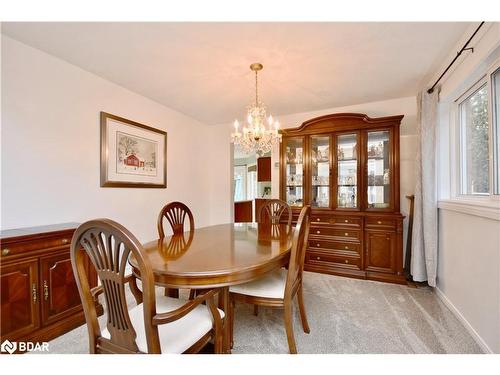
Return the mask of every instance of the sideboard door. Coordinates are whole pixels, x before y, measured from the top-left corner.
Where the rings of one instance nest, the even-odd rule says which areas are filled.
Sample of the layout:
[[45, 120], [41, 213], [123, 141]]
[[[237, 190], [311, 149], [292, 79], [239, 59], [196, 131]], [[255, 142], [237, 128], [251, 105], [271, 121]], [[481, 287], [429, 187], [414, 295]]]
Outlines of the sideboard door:
[[392, 273], [396, 273], [396, 234], [391, 232], [365, 230], [365, 237], [366, 255], [365, 260], [366, 270], [369, 271]]
[[68, 253], [58, 254], [59, 255], [48, 256], [40, 258], [41, 278], [40, 282], [41, 288], [42, 314], [42, 323], [46, 325], [58, 320], [67, 315], [73, 314], [81, 308], [81, 302], [78, 290], [72, 269], [70, 257]]
[[29, 261], [18, 262], [0, 267], [1, 291], [1, 340], [7, 339], [14, 340], [38, 329], [40, 325], [39, 314], [39, 300], [40, 296], [38, 278], [38, 260], [31, 260]]

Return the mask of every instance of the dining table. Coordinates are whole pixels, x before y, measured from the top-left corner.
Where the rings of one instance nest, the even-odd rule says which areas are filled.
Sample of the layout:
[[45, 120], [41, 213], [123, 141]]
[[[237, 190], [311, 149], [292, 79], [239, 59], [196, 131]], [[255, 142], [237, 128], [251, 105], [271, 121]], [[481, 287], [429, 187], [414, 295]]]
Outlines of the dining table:
[[[231, 311], [229, 307], [229, 286], [244, 283], [255, 280], [270, 272], [285, 266], [289, 260], [292, 241], [292, 228], [285, 224], [257, 223], [229, 223], [198, 228], [179, 234], [168, 236], [143, 244], [144, 251], [153, 271], [156, 285], [166, 287], [170, 290], [187, 289], [207, 289], [220, 288], [219, 299], [219, 306], [225, 313], [223, 328], [223, 349], [225, 353], [231, 353], [231, 341], [229, 324]], [[140, 272], [135, 258], [131, 256], [129, 260], [134, 275], [140, 279]]]

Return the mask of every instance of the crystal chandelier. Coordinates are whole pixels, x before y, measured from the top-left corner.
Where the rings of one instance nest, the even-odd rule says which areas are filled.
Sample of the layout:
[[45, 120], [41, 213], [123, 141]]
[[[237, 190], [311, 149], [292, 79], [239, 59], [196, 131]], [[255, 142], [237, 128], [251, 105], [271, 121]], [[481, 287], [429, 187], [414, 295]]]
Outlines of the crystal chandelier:
[[234, 131], [231, 135], [231, 142], [240, 147], [247, 154], [254, 152], [260, 155], [270, 152], [273, 146], [281, 142], [281, 134], [279, 134], [279, 122], [274, 120], [272, 116], [267, 117], [265, 105], [259, 101], [258, 94], [258, 71], [263, 70], [263, 65], [259, 63], [254, 63], [250, 65], [250, 69], [255, 72], [255, 102], [249, 105], [247, 109], [247, 124], [243, 126], [240, 133], [238, 120], [234, 120]]

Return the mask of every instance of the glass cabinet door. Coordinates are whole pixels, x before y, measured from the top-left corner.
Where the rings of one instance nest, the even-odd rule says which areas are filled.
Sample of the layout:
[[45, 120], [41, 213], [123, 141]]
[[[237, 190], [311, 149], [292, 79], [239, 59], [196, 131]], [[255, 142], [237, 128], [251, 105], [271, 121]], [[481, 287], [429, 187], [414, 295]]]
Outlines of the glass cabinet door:
[[367, 158], [368, 168], [367, 185], [367, 196], [368, 208], [389, 208], [391, 200], [391, 191], [390, 176], [392, 171], [390, 169], [390, 131], [378, 131], [368, 132], [367, 145]]
[[357, 179], [358, 171], [358, 135], [355, 133], [337, 136], [337, 208], [358, 208], [358, 202], [357, 195], [358, 191], [358, 183]]
[[330, 136], [312, 136], [311, 141], [311, 207], [319, 207], [326, 208], [330, 206]]
[[287, 203], [291, 206], [300, 207], [303, 205], [304, 193], [303, 165], [304, 159], [304, 143], [302, 138], [292, 138], [284, 141], [285, 143], [285, 177], [286, 181], [285, 192], [285, 198]]

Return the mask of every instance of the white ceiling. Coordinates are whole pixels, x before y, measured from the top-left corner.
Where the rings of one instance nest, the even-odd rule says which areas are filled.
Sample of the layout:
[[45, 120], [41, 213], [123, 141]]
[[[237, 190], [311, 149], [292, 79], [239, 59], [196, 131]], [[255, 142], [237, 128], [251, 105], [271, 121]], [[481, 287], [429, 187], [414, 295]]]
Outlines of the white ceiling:
[[441, 65], [443, 60], [471, 23], [380, 23], [2, 23], [2, 32], [20, 41], [59, 57], [82, 68], [208, 124], [216, 124], [243, 118], [246, 106], [253, 96], [254, 77], [249, 69], [250, 62], [264, 63], [264, 70], [259, 74], [261, 98], [272, 114], [282, 115], [414, 95], [422, 82]]

